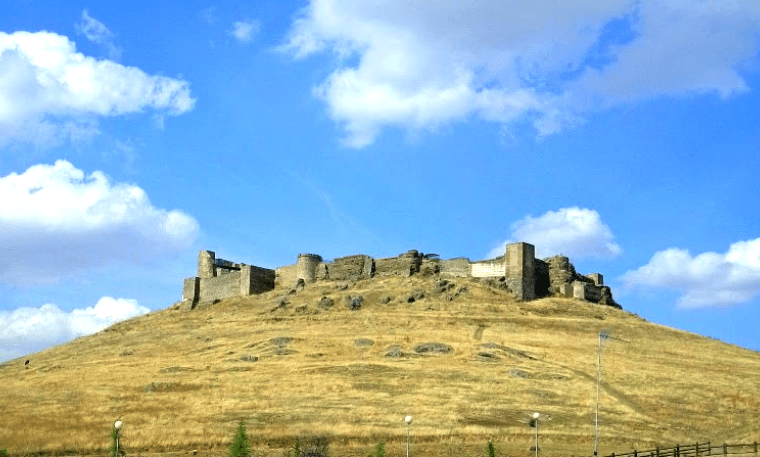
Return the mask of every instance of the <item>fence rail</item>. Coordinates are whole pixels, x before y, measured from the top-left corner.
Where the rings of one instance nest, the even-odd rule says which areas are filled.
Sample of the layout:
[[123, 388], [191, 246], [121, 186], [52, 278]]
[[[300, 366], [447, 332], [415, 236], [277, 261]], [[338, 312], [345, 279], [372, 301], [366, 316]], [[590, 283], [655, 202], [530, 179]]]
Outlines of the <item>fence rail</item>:
[[686, 445], [678, 445], [668, 448], [658, 448], [640, 451], [636, 450], [626, 453], [612, 453], [604, 457], [702, 457], [715, 456], [744, 455], [751, 454], [758, 455], [758, 442], [746, 444], [730, 444], [724, 443], [720, 445], [712, 445], [709, 441], [705, 443], [698, 443]]

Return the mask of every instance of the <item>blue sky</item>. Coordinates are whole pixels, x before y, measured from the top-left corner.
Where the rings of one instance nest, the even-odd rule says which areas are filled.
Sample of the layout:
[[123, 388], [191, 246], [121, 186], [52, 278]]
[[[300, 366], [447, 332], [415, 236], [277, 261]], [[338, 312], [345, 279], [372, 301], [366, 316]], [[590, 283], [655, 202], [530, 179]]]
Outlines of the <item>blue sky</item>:
[[360, 253], [384, 258], [412, 249], [453, 257], [488, 258], [510, 240], [534, 242], [540, 255], [567, 254], [581, 273], [601, 272], [624, 308], [650, 320], [760, 351], [760, 339], [751, 325], [760, 319], [760, 213], [758, 208], [760, 73], [760, 3], [731, 0], [589, 0], [455, 2], [347, 0], [220, 2], [102, 2], [11, 0], [0, 6], [0, 279], [0, 360], [15, 358], [96, 330], [117, 320], [166, 307], [181, 298], [182, 279], [194, 275], [198, 249], [211, 249], [221, 258], [272, 268], [293, 263], [299, 252], [317, 252], [327, 259]]

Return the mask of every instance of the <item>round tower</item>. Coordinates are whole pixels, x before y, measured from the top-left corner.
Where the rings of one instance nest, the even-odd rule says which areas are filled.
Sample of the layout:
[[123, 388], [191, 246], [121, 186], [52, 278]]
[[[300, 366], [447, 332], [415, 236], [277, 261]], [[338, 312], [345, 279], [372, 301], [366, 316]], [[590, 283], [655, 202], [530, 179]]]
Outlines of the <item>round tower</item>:
[[297, 279], [303, 279], [306, 284], [316, 282], [317, 269], [320, 262], [322, 262], [322, 257], [315, 254], [302, 253], [298, 255], [297, 264]]

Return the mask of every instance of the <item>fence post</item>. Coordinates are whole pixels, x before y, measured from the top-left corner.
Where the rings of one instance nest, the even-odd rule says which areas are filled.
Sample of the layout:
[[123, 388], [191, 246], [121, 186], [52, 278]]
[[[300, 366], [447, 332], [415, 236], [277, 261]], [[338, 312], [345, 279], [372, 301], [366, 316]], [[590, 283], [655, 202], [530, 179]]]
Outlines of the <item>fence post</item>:
[[727, 454], [727, 445], [724, 441], [723, 448], [723, 455], [726, 456]]
[[695, 444], [695, 453], [696, 457], [700, 457], [699, 447], [699, 443], [697, 441]]
[[656, 457], [660, 457], [659, 448], [660, 447], [656, 447], [655, 451], [656, 453]]
[[634, 457], [638, 457], [637, 450], [634, 450], [633, 455]]
[[756, 440], [754, 443], [754, 453], [757, 454], [758, 452], [758, 446]]
[[675, 448], [675, 457], [680, 457], [680, 444], [677, 444]]

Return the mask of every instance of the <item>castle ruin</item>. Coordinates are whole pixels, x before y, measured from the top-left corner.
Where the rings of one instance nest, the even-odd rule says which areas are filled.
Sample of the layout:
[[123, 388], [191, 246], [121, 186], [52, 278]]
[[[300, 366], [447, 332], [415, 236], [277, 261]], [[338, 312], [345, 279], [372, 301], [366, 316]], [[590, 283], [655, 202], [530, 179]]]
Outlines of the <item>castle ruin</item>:
[[507, 245], [503, 256], [487, 260], [471, 261], [467, 258], [439, 259], [437, 255], [424, 255], [415, 250], [390, 258], [375, 258], [365, 255], [354, 255], [338, 258], [326, 263], [318, 254], [299, 253], [296, 263], [274, 269], [263, 268], [216, 258], [213, 251], [200, 251], [196, 276], [184, 280], [182, 299], [192, 309], [199, 303], [210, 302], [236, 296], [257, 294], [280, 288], [291, 288], [300, 281], [309, 284], [319, 281], [352, 281], [389, 276], [436, 275], [450, 277], [503, 278], [508, 289], [516, 299], [525, 301], [550, 296], [570, 297], [620, 308], [613, 300], [610, 288], [603, 284], [603, 276], [598, 273], [579, 275], [567, 257], [557, 256], [541, 259], [535, 258], [535, 247], [530, 243], [518, 242]]

